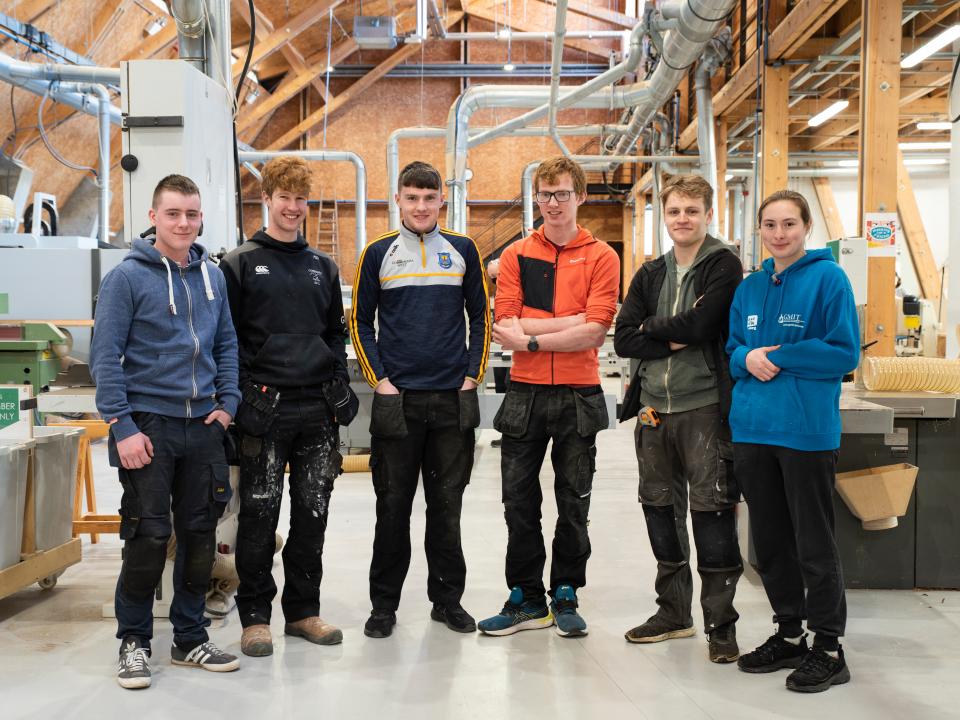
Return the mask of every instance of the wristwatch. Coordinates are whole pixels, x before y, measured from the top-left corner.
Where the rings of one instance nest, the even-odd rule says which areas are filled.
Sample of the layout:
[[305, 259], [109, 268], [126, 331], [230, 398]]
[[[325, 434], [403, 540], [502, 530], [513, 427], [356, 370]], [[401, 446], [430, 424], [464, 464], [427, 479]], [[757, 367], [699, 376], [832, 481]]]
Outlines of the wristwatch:
[[536, 336], [530, 336], [527, 345], [527, 350], [531, 352], [535, 352], [539, 350], [539, 344]]

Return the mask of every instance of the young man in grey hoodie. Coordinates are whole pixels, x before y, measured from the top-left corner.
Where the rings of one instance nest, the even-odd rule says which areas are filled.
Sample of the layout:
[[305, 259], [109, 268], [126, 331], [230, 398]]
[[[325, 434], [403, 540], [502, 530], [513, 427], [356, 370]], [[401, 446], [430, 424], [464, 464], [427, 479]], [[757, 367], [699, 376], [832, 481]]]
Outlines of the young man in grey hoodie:
[[131, 252], [104, 279], [100, 288], [91, 353], [91, 368], [96, 384], [96, 406], [110, 426], [109, 456], [122, 484], [120, 537], [125, 541], [122, 565], [116, 589], [115, 608], [121, 645], [117, 679], [122, 688], [149, 687], [154, 593], [163, 573], [171, 531], [175, 528], [177, 541], [170, 617], [174, 630], [171, 662], [218, 672], [237, 670], [238, 660], [209, 642], [203, 608], [216, 548], [215, 529], [231, 493], [223, 439], [239, 402], [237, 344], [222, 274], [195, 241], [202, 225], [199, 188], [188, 178], [171, 174], [157, 184], [149, 216], [156, 234], [135, 240]]
[[741, 495], [732, 471], [732, 443], [727, 421], [732, 386], [725, 351], [729, 310], [736, 287], [742, 281], [742, 266], [736, 254], [706, 231], [712, 217], [713, 189], [703, 178], [693, 175], [672, 177], [661, 193], [664, 221], [674, 247], [664, 255], [644, 264], [634, 277], [616, 323], [615, 348], [618, 355], [641, 360], [623, 403], [621, 421], [637, 415], [636, 448], [639, 464], [639, 494], [658, 571], [655, 586], [659, 610], [643, 624], [626, 632], [628, 642], [649, 643], [694, 635], [689, 541], [686, 529], [687, 507], [689, 503], [701, 582], [701, 603], [711, 662], [730, 663], [738, 658], [733, 600], [742, 567], [736, 533], [735, 506]]

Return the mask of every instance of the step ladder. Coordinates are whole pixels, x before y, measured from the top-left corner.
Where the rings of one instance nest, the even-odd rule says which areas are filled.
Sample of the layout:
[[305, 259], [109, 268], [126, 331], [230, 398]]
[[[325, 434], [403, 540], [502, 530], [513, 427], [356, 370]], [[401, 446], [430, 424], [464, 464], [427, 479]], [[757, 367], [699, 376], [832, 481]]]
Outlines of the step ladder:
[[314, 244], [315, 248], [329, 255], [339, 264], [339, 225], [338, 204], [336, 198], [326, 199], [321, 192], [316, 235]]

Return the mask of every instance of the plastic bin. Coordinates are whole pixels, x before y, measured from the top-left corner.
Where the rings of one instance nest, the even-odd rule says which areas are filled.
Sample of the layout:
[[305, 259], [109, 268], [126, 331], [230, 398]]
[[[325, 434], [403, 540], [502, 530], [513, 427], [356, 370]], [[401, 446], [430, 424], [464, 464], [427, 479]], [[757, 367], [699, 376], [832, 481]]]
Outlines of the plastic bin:
[[15, 440], [0, 441], [0, 571], [18, 563], [20, 559], [29, 453], [34, 444], [33, 440], [13, 441]]
[[34, 427], [35, 457], [33, 472], [35, 505], [36, 551], [50, 550], [71, 540], [72, 536], [74, 491], [80, 440], [84, 432], [84, 428], [60, 427]]

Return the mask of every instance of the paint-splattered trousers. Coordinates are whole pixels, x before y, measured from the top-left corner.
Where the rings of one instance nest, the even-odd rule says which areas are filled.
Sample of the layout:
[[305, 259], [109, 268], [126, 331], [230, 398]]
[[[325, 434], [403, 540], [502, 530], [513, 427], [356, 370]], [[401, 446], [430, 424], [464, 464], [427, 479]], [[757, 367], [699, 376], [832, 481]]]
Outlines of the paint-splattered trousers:
[[280, 514], [285, 466], [289, 465], [290, 509], [290, 531], [283, 549], [284, 585], [281, 604], [286, 622], [294, 622], [319, 614], [319, 591], [322, 574], [322, 554], [330, 500], [335, 478], [341, 473], [342, 457], [338, 451], [339, 435], [328, 406], [322, 398], [285, 400], [281, 397], [279, 413], [270, 430], [262, 438], [242, 439], [240, 464], [240, 507], [236, 554], [236, 563], [240, 584], [236, 597], [241, 625], [270, 624], [271, 604], [278, 591], [272, 572], [276, 532]]
[[401, 395], [375, 395], [371, 415], [371, 470], [376, 497], [376, 527], [370, 573], [370, 598], [374, 610], [396, 611], [411, 558], [410, 517], [419, 478], [422, 472], [426, 512], [424, 547], [428, 566], [427, 594], [432, 602], [444, 605], [458, 604], [464, 592], [466, 571], [461, 542], [460, 521], [463, 493], [470, 479], [474, 456], [474, 429], [479, 423], [479, 409], [476, 391], [445, 391], [405, 390]]
[[503, 434], [501, 453], [502, 497], [508, 533], [505, 573], [508, 587], [521, 587], [526, 600], [542, 601], [545, 593], [543, 578], [546, 554], [541, 525], [543, 495], [539, 476], [548, 445], [552, 439], [551, 459], [554, 472], [554, 492], [558, 513], [553, 539], [550, 578], [551, 593], [562, 583], [578, 588], [586, 585], [586, 565], [591, 552], [587, 526], [593, 480], [596, 468], [596, 433], [608, 426], [608, 414], [600, 386], [577, 388], [562, 386], [534, 385], [512, 381], [493, 425]]
[[737, 582], [743, 571], [736, 531], [735, 505], [739, 501], [740, 491], [733, 472], [733, 448], [717, 404], [682, 412], [660, 414], [661, 424], [655, 428], [637, 425], [635, 437], [639, 469], [639, 499], [643, 506], [648, 536], [659, 567], [655, 583], [659, 616], [675, 626], [692, 626], [691, 610], [693, 590], [686, 516], [689, 505], [701, 585], [700, 599], [706, 633], [735, 621], [739, 617], [733, 605]]

